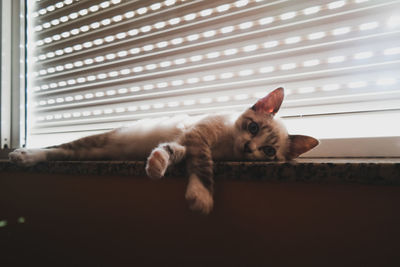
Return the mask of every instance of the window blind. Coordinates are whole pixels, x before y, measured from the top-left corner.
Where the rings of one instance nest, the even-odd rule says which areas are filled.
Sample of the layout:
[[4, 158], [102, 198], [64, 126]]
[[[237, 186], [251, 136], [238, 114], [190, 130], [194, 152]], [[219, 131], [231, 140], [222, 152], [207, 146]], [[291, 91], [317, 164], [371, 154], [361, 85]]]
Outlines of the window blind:
[[218, 1], [182, 0], [151, 1], [125, 0], [37, 0], [28, 2], [28, 111], [29, 133], [32, 138], [54, 134], [62, 138], [68, 132], [87, 133], [93, 131], [111, 129], [140, 119], [169, 117], [184, 114], [194, 115], [224, 111], [241, 111], [274, 88], [284, 85], [286, 97], [280, 112], [281, 117], [305, 116], [319, 114], [337, 114], [383, 110], [398, 110], [400, 106], [400, 1], [376, 0], [304, 1], [287, 0], [269, 1], [258, 0]]

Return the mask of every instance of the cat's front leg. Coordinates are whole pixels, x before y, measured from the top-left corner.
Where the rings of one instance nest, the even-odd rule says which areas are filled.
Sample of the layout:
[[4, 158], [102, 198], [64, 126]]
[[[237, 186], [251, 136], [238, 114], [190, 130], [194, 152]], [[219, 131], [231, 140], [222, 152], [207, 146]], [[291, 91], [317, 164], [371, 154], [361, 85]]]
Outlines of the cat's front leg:
[[170, 165], [175, 164], [179, 162], [184, 158], [186, 151], [185, 147], [175, 142], [165, 143], [161, 144], [153, 150], [147, 160], [146, 168], [145, 169], [148, 176], [153, 179], [158, 179], [164, 176], [167, 169]]
[[213, 193], [214, 189], [213, 168], [213, 163], [209, 144], [205, 143], [202, 138], [198, 138], [199, 136], [195, 134], [188, 134], [186, 137], [185, 143], [187, 151], [186, 154], [186, 161], [189, 178], [185, 196], [191, 210], [198, 211], [205, 214], [210, 213], [213, 208]]
[[189, 178], [188, 186], [187, 187], [185, 197], [189, 205], [190, 210], [199, 211], [205, 214], [209, 214], [213, 208], [213, 197], [210, 191], [203, 184], [199, 178], [196, 174], [191, 174]]

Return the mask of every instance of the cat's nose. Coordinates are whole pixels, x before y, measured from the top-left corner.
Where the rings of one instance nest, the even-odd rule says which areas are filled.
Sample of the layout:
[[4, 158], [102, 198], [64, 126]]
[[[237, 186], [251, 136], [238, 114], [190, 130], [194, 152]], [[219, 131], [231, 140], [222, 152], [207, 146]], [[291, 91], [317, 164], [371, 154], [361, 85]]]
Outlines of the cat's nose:
[[247, 153], [252, 153], [252, 151], [250, 147], [250, 141], [249, 141], [245, 143], [244, 148], [244, 152]]

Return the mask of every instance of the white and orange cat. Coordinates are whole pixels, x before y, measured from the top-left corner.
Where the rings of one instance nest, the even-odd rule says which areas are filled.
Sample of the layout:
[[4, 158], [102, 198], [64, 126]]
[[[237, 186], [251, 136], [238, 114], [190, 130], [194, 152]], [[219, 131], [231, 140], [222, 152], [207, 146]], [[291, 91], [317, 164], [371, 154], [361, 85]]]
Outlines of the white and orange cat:
[[286, 129], [280, 121], [274, 118], [280, 107], [284, 97], [284, 88], [278, 88], [257, 102], [238, 117], [233, 119], [226, 115], [208, 116], [194, 123], [189, 121], [180, 122], [172, 121], [157, 124], [150, 127], [138, 124], [134, 126], [125, 128], [119, 128], [112, 131], [79, 139], [75, 141], [57, 146], [39, 149], [18, 149], [10, 153], [9, 157], [12, 162], [26, 166], [31, 166], [39, 162], [55, 160], [98, 160], [102, 159], [123, 160], [147, 160], [146, 171], [150, 178], [157, 179], [163, 177], [168, 167], [185, 159], [189, 180], [185, 196], [191, 209], [207, 214], [212, 210], [214, 182], [213, 177], [213, 160], [247, 160], [280, 161], [290, 160], [295, 158], [318, 145], [319, 141], [312, 137], [300, 135], [289, 135]]

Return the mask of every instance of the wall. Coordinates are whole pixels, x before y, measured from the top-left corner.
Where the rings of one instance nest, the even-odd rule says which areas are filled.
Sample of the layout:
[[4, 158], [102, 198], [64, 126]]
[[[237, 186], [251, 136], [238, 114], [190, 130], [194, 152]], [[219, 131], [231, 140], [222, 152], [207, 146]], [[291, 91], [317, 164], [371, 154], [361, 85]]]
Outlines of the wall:
[[159, 181], [152, 181], [142, 177], [98, 176], [11, 173], [2, 172], [0, 176], [0, 220], [7, 220], [7, 225], [0, 228], [0, 256], [3, 266], [164, 266], [399, 266], [400, 212], [400, 187], [378, 186], [350, 184], [280, 183], [224, 180], [216, 181], [215, 210], [207, 217], [189, 211], [184, 200], [184, 193], [186, 182], [183, 178], [170, 178]]

